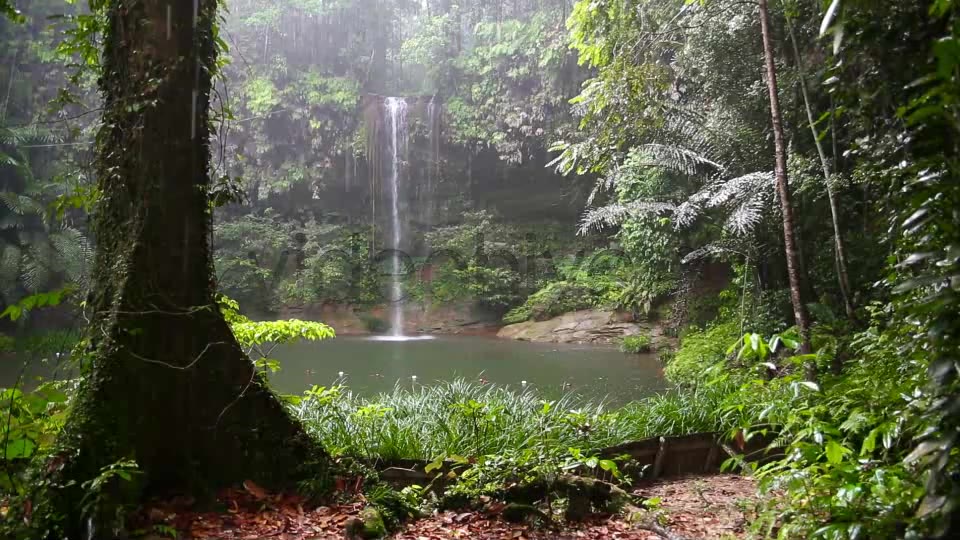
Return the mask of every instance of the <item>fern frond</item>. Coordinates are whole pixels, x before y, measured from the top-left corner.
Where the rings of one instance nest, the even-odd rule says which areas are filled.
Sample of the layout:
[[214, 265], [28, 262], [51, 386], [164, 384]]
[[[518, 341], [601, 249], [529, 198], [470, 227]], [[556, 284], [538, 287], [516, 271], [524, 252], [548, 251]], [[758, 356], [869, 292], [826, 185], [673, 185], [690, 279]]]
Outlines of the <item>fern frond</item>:
[[16, 167], [20, 166], [19, 162], [12, 157], [0, 151], [0, 165], [4, 165]]
[[13, 213], [21, 216], [29, 214], [34, 214], [41, 215], [44, 209], [40, 203], [28, 196], [12, 192], [0, 192], [0, 201]]
[[82, 232], [72, 227], [66, 227], [50, 235], [50, 241], [56, 251], [59, 267], [65, 274], [67, 279], [82, 289], [88, 285], [89, 270], [91, 268], [93, 257], [93, 250], [89, 242]]
[[38, 125], [33, 126], [13, 127], [0, 128], [0, 144], [10, 146], [18, 146], [30, 144], [52, 144], [63, 142], [63, 137], [59, 135], [52, 130]]
[[619, 225], [629, 218], [647, 215], [658, 215], [674, 211], [676, 206], [670, 203], [655, 201], [635, 201], [625, 204], [612, 204], [588, 210], [582, 217], [579, 234], [586, 234], [592, 228], [600, 230], [609, 227], [614, 227]]
[[0, 217], [0, 230], [21, 230], [25, 226], [20, 215], [10, 213]]
[[735, 201], [742, 201], [773, 193], [774, 185], [774, 172], [754, 172], [727, 180], [714, 185], [714, 192], [707, 203], [707, 207], [719, 207]]
[[734, 242], [727, 240], [718, 240], [690, 252], [681, 259], [681, 264], [686, 264], [703, 259], [731, 253], [741, 255], [741, 247]]
[[700, 169], [705, 168], [723, 171], [723, 166], [701, 154], [688, 148], [674, 145], [652, 143], [639, 146], [637, 150], [649, 157], [646, 163], [640, 163], [643, 165], [671, 170], [692, 175], [697, 173]]
[[761, 220], [763, 216], [764, 202], [758, 198], [751, 198], [736, 207], [729, 215], [725, 224], [725, 228], [729, 231], [741, 236], [744, 236], [751, 232]]
[[44, 291], [51, 282], [55, 274], [52, 266], [55, 262], [56, 254], [51, 246], [46, 243], [38, 243], [29, 246], [23, 256], [21, 264], [21, 278], [26, 289], [34, 293]]

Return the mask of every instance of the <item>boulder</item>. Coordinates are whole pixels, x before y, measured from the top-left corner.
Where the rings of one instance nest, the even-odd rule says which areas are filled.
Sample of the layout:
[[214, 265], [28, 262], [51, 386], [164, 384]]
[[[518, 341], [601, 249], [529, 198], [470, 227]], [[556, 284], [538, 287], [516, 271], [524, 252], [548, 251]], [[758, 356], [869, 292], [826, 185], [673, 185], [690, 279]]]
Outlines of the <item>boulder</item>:
[[670, 345], [673, 340], [665, 335], [661, 326], [652, 321], [630, 321], [629, 317], [615, 311], [592, 309], [572, 312], [544, 321], [528, 321], [506, 326], [499, 331], [497, 336], [501, 338], [537, 342], [566, 343], [618, 344], [625, 336], [644, 334], [650, 335], [654, 349]]

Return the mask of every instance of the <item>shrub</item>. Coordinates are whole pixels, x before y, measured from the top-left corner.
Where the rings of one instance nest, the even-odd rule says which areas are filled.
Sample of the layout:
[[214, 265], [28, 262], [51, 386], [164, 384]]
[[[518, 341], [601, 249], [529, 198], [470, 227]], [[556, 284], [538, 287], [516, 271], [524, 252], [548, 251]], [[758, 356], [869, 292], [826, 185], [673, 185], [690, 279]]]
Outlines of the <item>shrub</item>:
[[15, 349], [15, 339], [5, 334], [0, 334], [0, 352], [13, 352]]
[[702, 330], [694, 329], [684, 335], [674, 358], [668, 364], [665, 369], [665, 375], [671, 381], [677, 383], [689, 383], [695, 381], [706, 368], [724, 359], [728, 348], [741, 337], [739, 322], [723, 322]]
[[549, 284], [529, 297], [523, 304], [507, 313], [503, 320], [507, 325], [532, 319], [538, 321], [546, 320], [569, 312], [596, 306], [596, 298], [589, 288], [566, 281], [556, 281]]
[[620, 350], [625, 353], [639, 354], [644, 353], [649, 353], [651, 350], [651, 338], [646, 335], [635, 335], [624, 337], [620, 347]]
[[363, 323], [368, 332], [375, 333], [383, 333], [390, 329], [390, 323], [383, 319], [370, 314], [364, 313], [358, 315], [359, 318]]

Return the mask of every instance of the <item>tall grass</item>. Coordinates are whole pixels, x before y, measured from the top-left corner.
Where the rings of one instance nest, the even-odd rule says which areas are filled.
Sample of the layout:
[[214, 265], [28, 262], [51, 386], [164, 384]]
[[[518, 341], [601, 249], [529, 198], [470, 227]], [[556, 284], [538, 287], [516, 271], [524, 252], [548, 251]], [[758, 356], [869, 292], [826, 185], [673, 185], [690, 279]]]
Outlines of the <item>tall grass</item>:
[[313, 434], [334, 454], [383, 459], [433, 459], [441, 455], [480, 456], [540, 447], [576, 448], [586, 452], [632, 440], [655, 436], [726, 430], [736, 422], [724, 405], [737, 388], [724, 383], [672, 392], [631, 403], [619, 409], [611, 409], [569, 394], [552, 401], [543, 400], [532, 388], [520, 391], [460, 379], [428, 386], [400, 387], [372, 399], [361, 398], [344, 386], [309, 391], [293, 409]]

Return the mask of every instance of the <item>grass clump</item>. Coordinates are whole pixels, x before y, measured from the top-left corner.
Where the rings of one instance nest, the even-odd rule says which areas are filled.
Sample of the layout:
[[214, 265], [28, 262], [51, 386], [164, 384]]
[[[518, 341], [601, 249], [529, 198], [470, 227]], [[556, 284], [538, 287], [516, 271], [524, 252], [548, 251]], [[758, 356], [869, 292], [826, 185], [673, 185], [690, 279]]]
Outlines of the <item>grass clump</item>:
[[650, 336], [646, 335], [635, 335], [624, 337], [620, 346], [620, 350], [625, 353], [638, 354], [649, 353], [652, 349], [652, 344]]
[[590, 452], [628, 441], [663, 435], [681, 435], [705, 431], [720, 431], [729, 428], [732, 417], [721, 417], [720, 410], [734, 388], [731, 384], [703, 385], [695, 389], [649, 397], [620, 408], [612, 408], [568, 394], [554, 400], [545, 400], [532, 389], [520, 391], [461, 379], [413, 388], [396, 386], [394, 390], [371, 399], [359, 397], [345, 387], [313, 388], [294, 407], [294, 412], [331, 453], [366, 458], [393, 459], [433, 459], [439, 456], [474, 456], [514, 454], [549, 448], [567, 452], [570, 447]]

